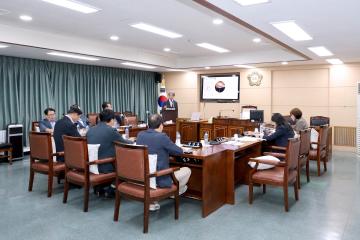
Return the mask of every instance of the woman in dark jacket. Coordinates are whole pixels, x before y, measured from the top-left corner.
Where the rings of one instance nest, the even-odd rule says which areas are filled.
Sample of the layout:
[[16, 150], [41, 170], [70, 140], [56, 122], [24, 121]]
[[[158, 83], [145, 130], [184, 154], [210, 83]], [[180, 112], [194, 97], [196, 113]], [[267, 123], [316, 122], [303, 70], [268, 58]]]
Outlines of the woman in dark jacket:
[[290, 125], [280, 113], [274, 113], [271, 119], [276, 124], [276, 128], [274, 133], [269, 135], [265, 135], [263, 138], [267, 141], [272, 141], [274, 142], [276, 146], [280, 146], [285, 147], [288, 145], [288, 139], [294, 137], [294, 132], [291, 126]]

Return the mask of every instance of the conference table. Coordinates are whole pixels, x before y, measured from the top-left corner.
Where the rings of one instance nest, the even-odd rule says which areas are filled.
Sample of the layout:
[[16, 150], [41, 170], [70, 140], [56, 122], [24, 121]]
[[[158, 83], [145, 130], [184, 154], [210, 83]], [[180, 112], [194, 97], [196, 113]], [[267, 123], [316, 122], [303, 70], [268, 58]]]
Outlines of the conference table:
[[183, 196], [202, 201], [202, 217], [206, 217], [213, 212], [225, 204], [235, 204], [235, 187], [240, 184], [248, 184], [249, 173], [251, 169], [248, 165], [248, 159], [252, 157], [257, 157], [261, 155], [261, 149], [262, 145], [260, 140], [253, 139], [255, 141], [243, 142], [239, 145], [224, 144], [216, 145], [212, 145], [198, 149], [193, 149], [192, 153], [173, 156], [170, 160], [170, 166], [187, 167], [191, 168], [191, 176], [188, 183], [188, 189]]

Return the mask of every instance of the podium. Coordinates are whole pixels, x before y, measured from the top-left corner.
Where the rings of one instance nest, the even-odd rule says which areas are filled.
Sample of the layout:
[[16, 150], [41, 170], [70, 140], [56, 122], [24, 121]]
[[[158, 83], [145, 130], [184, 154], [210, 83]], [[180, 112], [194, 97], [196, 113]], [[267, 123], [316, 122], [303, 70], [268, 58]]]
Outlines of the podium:
[[178, 116], [178, 110], [174, 108], [175, 109], [171, 109], [167, 108], [169, 109], [163, 109], [161, 113], [162, 113], [163, 121], [167, 121], [171, 120], [175, 123]]

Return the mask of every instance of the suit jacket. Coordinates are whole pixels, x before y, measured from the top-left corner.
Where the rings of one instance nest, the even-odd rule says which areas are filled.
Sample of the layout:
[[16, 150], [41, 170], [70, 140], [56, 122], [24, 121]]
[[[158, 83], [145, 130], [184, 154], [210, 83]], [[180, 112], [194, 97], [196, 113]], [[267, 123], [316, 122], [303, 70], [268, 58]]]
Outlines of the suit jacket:
[[45, 119], [39, 121], [39, 126], [40, 132], [46, 132], [46, 129], [51, 129], [53, 128], [50, 121], [49, 120], [45, 118]]
[[[81, 136], [78, 131], [76, 125], [66, 116], [65, 115], [62, 119], [58, 120], [55, 126], [53, 136], [55, 141], [56, 149], [57, 152], [61, 152], [64, 151], [64, 145], [62, 137], [63, 135], [77, 137], [81, 137]], [[61, 157], [57, 157], [57, 161], [63, 162], [65, 158]]]
[[168, 110], [169, 108], [172, 109], [173, 107], [173, 110], [178, 110], [178, 106], [177, 101], [173, 100], [173, 105], [172, 107], [169, 99], [165, 102], [164, 108], [165, 106]]
[[275, 143], [275, 145], [285, 147], [288, 145], [288, 140], [289, 138], [293, 138], [294, 136], [295, 135], [293, 130], [289, 124], [285, 125], [281, 125], [276, 127], [276, 131], [272, 134], [267, 136], [264, 136], [264, 139], [268, 141], [274, 141]]
[[[168, 136], [164, 133], [157, 132], [153, 129], [150, 129], [143, 131], [138, 134], [136, 143], [139, 145], [148, 145], [148, 154], [157, 154], [157, 171], [169, 168], [169, 154], [182, 154], [183, 150], [172, 142]], [[172, 178], [168, 175], [164, 176], [158, 177], [156, 179], [158, 186], [164, 188], [171, 187], [172, 183]]]
[[[124, 139], [117, 131], [117, 130], [109, 126], [105, 122], [101, 122], [88, 130], [87, 135], [87, 140], [88, 144], [100, 144], [98, 155], [98, 159], [102, 159], [111, 157], [115, 157], [115, 152], [114, 141], [117, 141], [130, 144], [134, 142]], [[98, 165], [98, 169], [100, 173], [106, 173], [113, 172], [114, 168], [111, 163], [102, 164]]]
[[123, 125], [123, 118], [125, 118], [119, 115], [115, 115], [115, 119], [117, 122], [119, 126]]

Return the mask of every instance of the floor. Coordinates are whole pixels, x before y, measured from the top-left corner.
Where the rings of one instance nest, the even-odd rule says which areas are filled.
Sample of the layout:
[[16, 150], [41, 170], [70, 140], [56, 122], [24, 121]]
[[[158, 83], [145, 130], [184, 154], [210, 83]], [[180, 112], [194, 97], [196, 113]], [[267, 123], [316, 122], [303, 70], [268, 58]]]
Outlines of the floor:
[[160, 211], [151, 214], [150, 218], [149, 233], [145, 235], [142, 232], [143, 208], [142, 204], [124, 199], [121, 206], [119, 222], [113, 222], [113, 216], [114, 200], [98, 198], [91, 193], [88, 213], [82, 212], [83, 194], [82, 189], [72, 189], [69, 193], [68, 204], [62, 204], [62, 185], [55, 184], [55, 192], [52, 198], [46, 198], [47, 181], [45, 176], [35, 175], [34, 189], [31, 193], [27, 191], [29, 168], [29, 160], [17, 161], [11, 166], [4, 163], [0, 163], [0, 239], [54, 240], [59, 239], [89, 239], [191, 239], [249, 239], [253, 240], [264, 239], [274, 239], [279, 240], [286, 239], [347, 240], [360, 238], [360, 162], [354, 153], [335, 151], [327, 173], [320, 177], [315, 177], [315, 164], [311, 165], [311, 182], [306, 185], [304, 176], [302, 176], [303, 187], [300, 192], [300, 201], [295, 203], [293, 191], [290, 191], [290, 211], [286, 214], [283, 209], [283, 197], [281, 189], [268, 187], [267, 192], [264, 196], [259, 188], [255, 189], [255, 200], [251, 207], [247, 202], [247, 186], [241, 186], [236, 189], [236, 204], [224, 206], [206, 218], [201, 218], [201, 207], [200, 202], [194, 200], [182, 198], [180, 206], [180, 218], [176, 222], [173, 217], [173, 205], [171, 200], [162, 201]]

